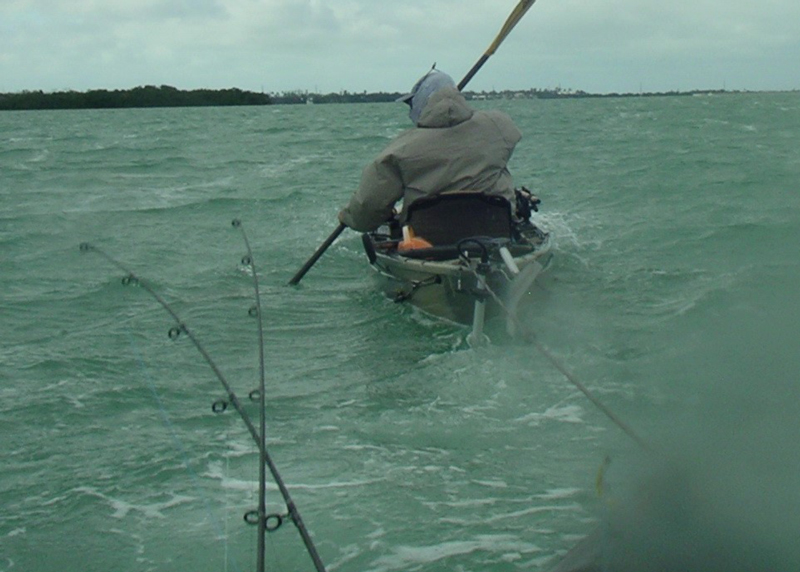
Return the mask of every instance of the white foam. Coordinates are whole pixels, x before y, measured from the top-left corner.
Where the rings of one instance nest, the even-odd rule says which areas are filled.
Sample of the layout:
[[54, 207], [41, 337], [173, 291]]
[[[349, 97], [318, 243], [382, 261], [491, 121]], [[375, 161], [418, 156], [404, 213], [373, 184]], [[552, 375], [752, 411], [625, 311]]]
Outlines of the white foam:
[[473, 480], [474, 483], [483, 486], [491, 488], [508, 488], [508, 484], [505, 482], [500, 480], [486, 481]]
[[[257, 491], [259, 486], [257, 480], [246, 480], [230, 478], [223, 473], [222, 463], [216, 462], [212, 462], [203, 476], [219, 480], [222, 488], [234, 490], [251, 491]], [[385, 481], [387, 479], [381, 478], [379, 479], [374, 479], [350, 481], [333, 481], [324, 483], [309, 485], [311, 484], [287, 483], [287, 487], [291, 490], [321, 490], [351, 488], [356, 488]], [[265, 488], [269, 491], [277, 491], [278, 487], [274, 482], [268, 481]]]
[[518, 519], [521, 517], [540, 513], [544, 513], [566, 511], [573, 511], [581, 509], [578, 505], [567, 506], [550, 505], [546, 506], [536, 506], [521, 510], [498, 515], [482, 519], [482, 522], [487, 523], [492, 523], [509, 519]]
[[328, 425], [324, 426], [320, 426], [316, 428], [315, 427], [315, 432], [336, 432], [340, 431], [340, 428], [336, 426], [331, 425]]
[[72, 491], [78, 492], [101, 499], [111, 506], [114, 511], [112, 518], [122, 519], [132, 512], [138, 512], [148, 518], [156, 518], [163, 519], [165, 517], [162, 511], [183, 504], [194, 501], [193, 497], [178, 495], [174, 495], [170, 500], [162, 502], [147, 504], [136, 504], [117, 498], [110, 497], [102, 493], [91, 487], [78, 487]]
[[[511, 519], [516, 520], [533, 514], [563, 512], [575, 512], [580, 510], [580, 505], [576, 504], [565, 506], [552, 505], [540, 506], [534, 506], [521, 510], [503, 513], [481, 519], [481, 523], [488, 524], [496, 523]], [[440, 522], [461, 526], [469, 526], [476, 521], [472, 516], [468, 518], [442, 518]]]
[[449, 508], [470, 508], [494, 505], [497, 501], [497, 499], [489, 498], [484, 499], [472, 499], [455, 501], [441, 502], [428, 502], [422, 503], [428, 507], [434, 509], [441, 506]]
[[521, 559], [522, 555], [540, 552], [540, 548], [535, 545], [521, 541], [512, 535], [480, 535], [471, 540], [446, 542], [428, 546], [398, 546], [392, 555], [380, 557], [375, 562], [375, 567], [369, 572], [381, 572], [393, 570], [406, 570], [413, 566], [428, 564], [452, 557], [466, 555], [479, 551], [490, 552], [503, 552], [501, 559]]
[[517, 419], [518, 422], [527, 424], [531, 426], [537, 426], [542, 422], [548, 420], [563, 422], [580, 424], [585, 423], [582, 417], [584, 410], [580, 405], [569, 405], [561, 406], [557, 405], [549, 408], [542, 413], [532, 413], [524, 416]]
[[582, 492], [582, 490], [577, 488], [559, 488], [557, 489], [551, 489], [542, 494], [536, 495], [536, 499], [537, 498], [545, 500], [549, 500], [562, 499], [572, 497]]

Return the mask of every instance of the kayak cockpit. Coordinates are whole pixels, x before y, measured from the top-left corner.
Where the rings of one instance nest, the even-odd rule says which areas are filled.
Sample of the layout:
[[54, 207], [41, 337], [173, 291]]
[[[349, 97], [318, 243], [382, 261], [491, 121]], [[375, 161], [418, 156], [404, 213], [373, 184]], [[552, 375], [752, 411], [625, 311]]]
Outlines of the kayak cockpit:
[[484, 340], [483, 326], [486, 315], [515, 312], [520, 299], [546, 265], [543, 256], [550, 251], [549, 235], [530, 221], [530, 210], [536, 210], [539, 200], [526, 192], [519, 191], [515, 217], [508, 200], [499, 196], [467, 191], [445, 193], [417, 200], [410, 206], [403, 222], [395, 220], [373, 232], [363, 235], [364, 248], [370, 262], [380, 275], [384, 291], [397, 301], [409, 301], [426, 313], [454, 322], [472, 325], [470, 344], [479, 344]]

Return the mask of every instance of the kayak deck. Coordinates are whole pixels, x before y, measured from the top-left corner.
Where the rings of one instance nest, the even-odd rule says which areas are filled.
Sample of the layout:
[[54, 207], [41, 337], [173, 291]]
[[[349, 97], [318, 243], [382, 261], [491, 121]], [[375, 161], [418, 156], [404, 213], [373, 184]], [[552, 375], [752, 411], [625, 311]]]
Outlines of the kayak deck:
[[476, 302], [486, 302], [487, 317], [508, 311], [514, 312], [518, 303], [540, 272], [546, 268], [550, 256], [550, 236], [527, 221], [517, 240], [480, 237], [467, 237], [456, 244], [401, 252], [397, 248], [398, 241], [387, 234], [379, 232], [363, 234], [364, 246], [373, 268], [377, 271], [381, 288], [391, 298], [399, 302], [408, 301], [423, 311], [439, 318], [461, 324], [471, 324], [474, 318]]

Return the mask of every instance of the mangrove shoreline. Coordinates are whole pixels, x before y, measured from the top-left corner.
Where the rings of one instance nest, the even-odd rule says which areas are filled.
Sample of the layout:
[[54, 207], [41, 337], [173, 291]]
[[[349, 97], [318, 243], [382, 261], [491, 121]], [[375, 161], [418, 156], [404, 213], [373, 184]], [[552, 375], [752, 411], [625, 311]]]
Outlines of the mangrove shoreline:
[[[0, 94], [0, 110], [110, 109], [125, 108], [223, 106], [250, 106], [282, 104], [369, 103], [395, 101], [401, 94], [396, 92], [356, 93], [346, 92], [323, 94], [296, 91], [277, 93], [252, 92], [234, 88], [215, 90], [210, 89], [182, 90], [167, 85], [155, 86], [148, 85], [126, 90], [92, 90], [84, 92], [71, 91], [44, 92], [40, 90]], [[634, 93], [613, 93], [599, 94], [556, 88], [549, 89], [509, 90], [485, 92], [468, 91], [463, 94], [469, 100], [526, 99], [566, 99], [589, 98], [688, 96], [741, 93], [737, 91], [717, 90], [702, 90]]]

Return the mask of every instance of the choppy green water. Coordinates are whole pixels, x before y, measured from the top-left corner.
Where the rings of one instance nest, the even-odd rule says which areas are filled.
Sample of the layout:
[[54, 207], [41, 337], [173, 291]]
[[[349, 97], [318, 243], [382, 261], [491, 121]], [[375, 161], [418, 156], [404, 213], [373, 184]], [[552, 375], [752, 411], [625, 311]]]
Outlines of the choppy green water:
[[[428, 319], [377, 294], [356, 233], [345, 234], [296, 289], [283, 285], [335, 226], [336, 213], [358, 181], [362, 166], [408, 123], [403, 110], [391, 105], [0, 113], [0, 507], [0, 571], [252, 570], [256, 532], [241, 520], [256, 503], [257, 454], [243, 425], [232, 411], [218, 417], [210, 412], [223, 390], [188, 340], [169, 341], [170, 319], [141, 288], [122, 286], [119, 271], [77, 246], [87, 240], [124, 261], [164, 296], [199, 336], [241, 397], [258, 385], [256, 325], [246, 314], [252, 303], [252, 280], [240, 264], [245, 245], [229, 221], [242, 218], [254, 250], [263, 292], [268, 382], [268, 446], [331, 570], [539, 570], [591, 529], [604, 505], [594, 491], [596, 470], [606, 455], [623, 460], [635, 446], [531, 347], [503, 339], [485, 350], [463, 350], [464, 330]], [[544, 204], [538, 220], [554, 234], [557, 256], [528, 303], [524, 317], [548, 349], [644, 437], [691, 446], [705, 438], [744, 461], [734, 472], [770, 482], [775, 509], [798, 506], [783, 473], [797, 468], [798, 297], [800, 224], [800, 95], [745, 94], [711, 97], [501, 102], [526, 135], [510, 165], [517, 181], [539, 192]], [[311, 570], [311, 564], [289, 524], [268, 537], [272, 570]], [[273, 487], [269, 506], [283, 510]], [[750, 458], [757, 451], [776, 465]]]

